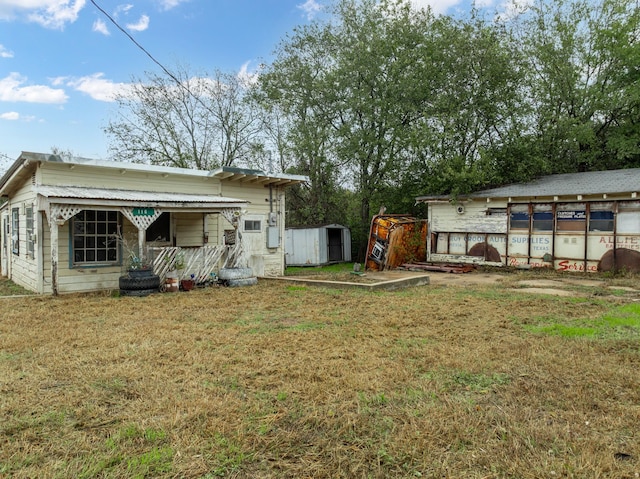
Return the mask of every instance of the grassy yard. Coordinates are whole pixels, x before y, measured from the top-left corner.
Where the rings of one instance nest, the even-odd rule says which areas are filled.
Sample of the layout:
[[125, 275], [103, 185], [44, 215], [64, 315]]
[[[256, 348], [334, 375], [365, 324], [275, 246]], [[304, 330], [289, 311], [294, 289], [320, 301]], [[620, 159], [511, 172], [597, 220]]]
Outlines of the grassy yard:
[[3, 299], [0, 315], [0, 477], [15, 478], [441, 478], [636, 478], [640, 466], [640, 303], [613, 296], [556, 297], [527, 294], [499, 285], [456, 287], [425, 286], [392, 292], [373, 292], [299, 286], [274, 280], [263, 280], [251, 288], [212, 288], [138, 298], [83, 295]]

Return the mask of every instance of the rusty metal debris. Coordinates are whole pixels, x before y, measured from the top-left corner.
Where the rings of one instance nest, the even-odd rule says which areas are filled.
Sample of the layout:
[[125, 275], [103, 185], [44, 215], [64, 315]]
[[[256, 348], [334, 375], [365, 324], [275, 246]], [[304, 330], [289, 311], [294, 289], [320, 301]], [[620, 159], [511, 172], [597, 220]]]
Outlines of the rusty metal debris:
[[397, 268], [409, 271], [435, 271], [440, 272], [455, 273], [459, 274], [471, 272], [475, 270], [477, 266], [470, 264], [435, 263], [419, 262], [407, 263], [402, 264]]
[[366, 271], [382, 271], [398, 267], [402, 263], [414, 261], [422, 261], [426, 259], [426, 247], [427, 221], [404, 215], [379, 214], [373, 217], [370, 230], [365, 267]]

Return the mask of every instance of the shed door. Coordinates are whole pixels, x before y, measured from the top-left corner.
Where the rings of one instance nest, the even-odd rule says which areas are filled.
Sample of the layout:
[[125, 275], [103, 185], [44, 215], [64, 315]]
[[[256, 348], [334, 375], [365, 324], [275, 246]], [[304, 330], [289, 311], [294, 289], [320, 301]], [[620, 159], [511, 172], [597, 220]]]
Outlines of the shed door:
[[330, 262], [343, 261], [343, 250], [342, 233], [342, 229], [332, 228], [327, 229], [329, 249], [329, 256], [328, 258]]

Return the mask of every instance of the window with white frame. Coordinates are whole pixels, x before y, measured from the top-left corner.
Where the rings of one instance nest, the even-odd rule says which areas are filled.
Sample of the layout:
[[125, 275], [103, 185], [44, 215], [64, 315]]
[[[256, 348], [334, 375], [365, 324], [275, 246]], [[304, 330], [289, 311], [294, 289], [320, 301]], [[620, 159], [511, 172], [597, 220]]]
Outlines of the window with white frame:
[[27, 254], [31, 259], [35, 258], [35, 236], [34, 213], [32, 205], [28, 205], [25, 210], [26, 220], [26, 234]]
[[110, 265], [119, 263], [119, 247], [116, 237], [121, 218], [117, 211], [104, 211], [84, 210], [77, 214], [71, 222], [72, 240], [72, 262], [74, 266], [80, 266], [98, 264]]
[[12, 224], [11, 237], [12, 251], [14, 255], [19, 255], [19, 208], [12, 208]]
[[246, 232], [260, 232], [261, 230], [261, 220], [257, 219], [244, 219], [243, 222], [243, 231]]

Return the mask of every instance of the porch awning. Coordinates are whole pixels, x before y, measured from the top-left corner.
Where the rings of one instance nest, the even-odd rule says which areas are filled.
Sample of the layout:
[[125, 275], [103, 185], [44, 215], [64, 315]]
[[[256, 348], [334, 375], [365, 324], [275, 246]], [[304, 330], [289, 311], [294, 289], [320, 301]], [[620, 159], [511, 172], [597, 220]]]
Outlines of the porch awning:
[[89, 206], [110, 208], [131, 207], [161, 208], [165, 211], [177, 210], [204, 211], [216, 212], [231, 208], [236, 209], [246, 206], [249, 202], [241, 199], [209, 195], [200, 195], [180, 193], [160, 192], [152, 192], [137, 190], [127, 190], [65, 186], [57, 186], [43, 185], [36, 188], [39, 200], [38, 209], [43, 210], [53, 204], [71, 204], [81, 206]]

